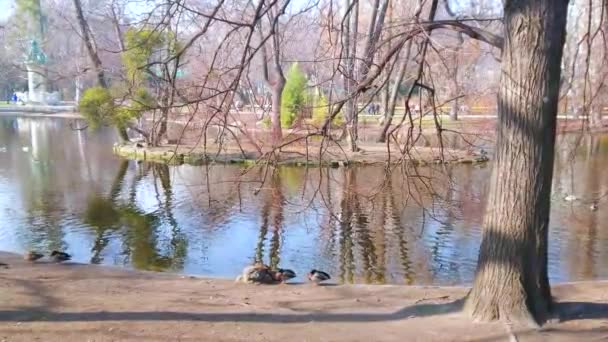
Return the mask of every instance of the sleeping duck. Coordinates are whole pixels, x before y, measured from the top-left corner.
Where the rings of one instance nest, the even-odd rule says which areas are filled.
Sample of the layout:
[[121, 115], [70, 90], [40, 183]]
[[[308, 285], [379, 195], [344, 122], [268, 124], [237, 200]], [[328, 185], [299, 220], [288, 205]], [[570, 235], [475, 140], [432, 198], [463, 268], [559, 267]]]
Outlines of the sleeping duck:
[[261, 263], [256, 263], [256, 264], [248, 266], [243, 269], [242, 274], [237, 277], [236, 282], [252, 283], [263, 284], [272, 284], [275, 280], [274, 276], [269, 267]]
[[278, 282], [284, 283], [287, 281], [296, 277], [296, 273], [292, 270], [288, 269], [283, 269], [279, 268], [278, 270], [274, 272], [274, 280]]
[[330, 275], [328, 273], [314, 269], [313, 268], [308, 275], [308, 279], [315, 284], [318, 284], [324, 281], [331, 279]]
[[53, 261], [58, 263], [71, 260], [71, 255], [70, 255], [67, 253], [59, 251], [53, 250], [50, 256]]
[[30, 261], [33, 262], [42, 258], [44, 255], [40, 253], [33, 251], [28, 251], [25, 255], [24, 253], [24, 258], [26, 261]]

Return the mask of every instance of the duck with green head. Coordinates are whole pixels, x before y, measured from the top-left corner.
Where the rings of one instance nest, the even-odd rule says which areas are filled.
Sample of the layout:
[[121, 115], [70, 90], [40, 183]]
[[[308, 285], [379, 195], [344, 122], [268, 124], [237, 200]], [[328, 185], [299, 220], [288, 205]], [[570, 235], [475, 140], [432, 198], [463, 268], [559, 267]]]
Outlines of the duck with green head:
[[58, 263], [71, 260], [71, 255], [67, 253], [59, 251], [53, 250], [50, 256], [53, 261]]
[[316, 285], [320, 284], [320, 283], [331, 279], [330, 275], [328, 273], [314, 269], [309, 272], [308, 277], [309, 280]]
[[287, 281], [296, 277], [296, 273], [293, 270], [280, 268], [276, 271], [274, 271], [273, 277], [275, 281], [279, 282], [283, 284]]

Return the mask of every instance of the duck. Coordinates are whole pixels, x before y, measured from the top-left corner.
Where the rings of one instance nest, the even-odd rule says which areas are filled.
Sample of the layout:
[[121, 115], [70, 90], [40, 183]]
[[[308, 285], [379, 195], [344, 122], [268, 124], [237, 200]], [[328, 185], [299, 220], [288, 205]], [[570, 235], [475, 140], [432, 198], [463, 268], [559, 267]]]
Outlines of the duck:
[[274, 280], [281, 283], [285, 283], [287, 281], [296, 277], [296, 273], [292, 270], [279, 268], [278, 270], [274, 272]]
[[252, 283], [261, 284], [270, 284], [275, 282], [275, 278], [273, 274], [268, 266], [261, 263], [255, 263], [255, 264], [245, 267], [240, 275], [236, 278], [236, 282]]
[[308, 275], [308, 279], [312, 282], [316, 284], [318, 284], [324, 281], [331, 279], [331, 277], [328, 273], [314, 269], [310, 271]]
[[42, 258], [44, 255], [35, 251], [29, 251], [25, 254], [24, 255], [24, 260], [33, 262]]
[[53, 250], [50, 256], [53, 261], [58, 263], [71, 260], [71, 255], [67, 253], [59, 251]]

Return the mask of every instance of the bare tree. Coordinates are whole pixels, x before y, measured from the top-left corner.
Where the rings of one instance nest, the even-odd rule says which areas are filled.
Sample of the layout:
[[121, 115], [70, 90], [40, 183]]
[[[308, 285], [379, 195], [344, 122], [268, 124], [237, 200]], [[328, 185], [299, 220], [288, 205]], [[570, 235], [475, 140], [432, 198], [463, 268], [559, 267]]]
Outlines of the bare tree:
[[[424, 40], [420, 49], [417, 74], [416, 76], [416, 81], [412, 87], [408, 91], [405, 102], [408, 103], [413, 93], [415, 85], [420, 82], [423, 75], [428, 47], [430, 42], [430, 36], [431, 32], [430, 31]], [[383, 142], [386, 140], [386, 136], [392, 123], [393, 114], [389, 114], [385, 119], [378, 141]], [[437, 12], [438, 0], [434, 0], [431, 4], [428, 16], [428, 22], [433, 22]], [[414, 18], [417, 23], [423, 5], [419, 2]], [[408, 62], [403, 61], [400, 68], [403, 70], [403, 76]], [[411, 48], [410, 41], [408, 41], [407, 51]], [[400, 69], [398, 77], [403, 78], [402, 74]], [[410, 53], [406, 51], [406, 56], [409, 58]], [[406, 115], [409, 109], [406, 106]], [[398, 89], [394, 89], [393, 92], [398, 91]]]
[[[387, 133], [393, 118], [397, 103], [397, 98], [399, 94], [399, 90], [403, 83], [411, 56], [413, 40], [409, 40], [406, 44], [403, 49], [397, 57], [397, 61], [399, 61], [396, 77], [388, 99], [384, 118], [383, 127], [376, 141], [384, 143], [386, 140], [386, 135]], [[413, 21], [418, 23], [422, 8], [422, 3], [418, 0], [416, 9], [414, 10]]]
[[99, 86], [107, 89], [107, 84], [105, 78], [102, 63], [99, 57], [95, 40], [90, 29], [87, 21], [84, 16], [80, 0], [73, 0], [74, 8], [75, 6], [77, 20], [80, 30], [81, 35], [86, 47], [96, 73]]
[[[264, 80], [271, 90], [271, 112], [270, 112], [272, 136], [272, 144], [278, 144], [282, 138], [282, 130], [280, 117], [281, 113], [281, 101], [282, 93], [286, 83], [286, 79], [283, 70], [281, 62], [281, 46], [279, 30], [280, 29], [279, 20], [281, 16], [285, 14], [285, 9], [290, 0], [287, 0], [282, 8], [278, 10], [271, 8], [268, 12], [267, 16], [268, 22], [271, 47], [271, 56], [268, 56], [267, 47], [265, 43], [261, 49], [263, 64], [262, 63]], [[262, 42], [264, 41], [263, 24], [260, 20], [258, 33]], [[271, 77], [269, 69], [272, 69], [273, 76]]]
[[[73, 0], [74, 8], [75, 6], [77, 20], [80, 28], [81, 36], [85, 44], [97, 76], [98, 85], [103, 88], [109, 88], [105, 78], [103, 66], [99, 56], [96, 43], [87, 21], [83, 13], [81, 2], [80, 0]], [[128, 141], [129, 139], [126, 128], [122, 125], [116, 125], [119, 138], [123, 141]]]
[[114, 28], [114, 31], [120, 52], [125, 52], [125, 47], [123, 35], [120, 24], [120, 14], [122, 11], [116, 0], [112, 0], [112, 1], [109, 5], [109, 12], [111, 21]]

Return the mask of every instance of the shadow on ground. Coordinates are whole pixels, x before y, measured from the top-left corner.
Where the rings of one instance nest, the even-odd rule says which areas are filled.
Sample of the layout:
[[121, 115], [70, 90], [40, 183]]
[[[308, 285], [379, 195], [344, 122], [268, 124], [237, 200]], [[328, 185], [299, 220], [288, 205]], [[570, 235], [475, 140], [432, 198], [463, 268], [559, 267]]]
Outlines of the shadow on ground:
[[240, 313], [192, 313], [167, 311], [147, 312], [128, 311], [124, 312], [55, 312], [44, 310], [29, 309], [17, 310], [0, 310], [0, 321], [9, 322], [34, 322], [38, 321], [53, 322], [118, 321], [190, 321], [213, 322], [293, 323], [322, 322], [371, 322], [399, 320], [416, 317], [421, 317], [459, 312], [462, 308], [463, 299], [448, 303], [436, 304], [418, 304], [406, 307], [393, 313], [323, 313], [301, 314], [281, 314], [248, 312]]
[[[55, 312], [44, 310], [29, 309], [19, 310], [0, 310], [0, 321], [9, 322], [32, 322], [39, 321], [54, 322], [107, 321], [191, 321], [214, 322], [260, 322], [285, 323], [326, 322], [372, 322], [401, 320], [409, 318], [448, 314], [458, 312], [462, 309], [463, 299], [451, 302], [438, 304], [418, 304], [406, 307], [393, 313], [327, 313], [291, 314], [256, 313], [252, 312], [236, 313], [193, 313], [166, 311], [148, 312], [127, 311], [123, 312]], [[559, 321], [565, 321], [608, 318], [608, 304], [581, 302], [565, 302], [556, 304]]]

